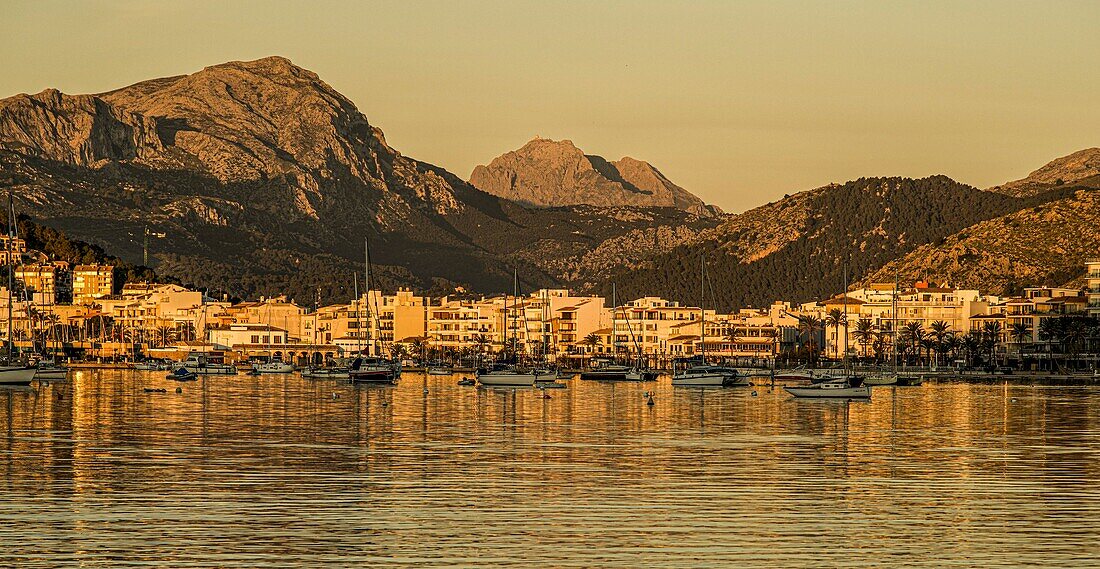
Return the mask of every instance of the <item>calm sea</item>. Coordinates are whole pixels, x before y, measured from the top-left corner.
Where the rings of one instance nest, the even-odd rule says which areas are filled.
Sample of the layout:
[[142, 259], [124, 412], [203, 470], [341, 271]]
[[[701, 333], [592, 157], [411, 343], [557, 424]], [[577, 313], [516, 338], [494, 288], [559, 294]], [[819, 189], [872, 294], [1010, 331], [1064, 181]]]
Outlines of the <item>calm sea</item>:
[[560, 390], [491, 390], [456, 386], [457, 377], [406, 375], [396, 388], [364, 388], [293, 376], [215, 377], [181, 385], [163, 378], [164, 372], [79, 371], [68, 382], [0, 393], [0, 567], [407, 567], [411, 566], [680, 567], [947, 567], [1100, 566], [1100, 388], [929, 384], [915, 388], [877, 387], [870, 403], [799, 401], [765, 387], [701, 390], [670, 387], [667, 378], [648, 384], [610, 384], [574, 380]]

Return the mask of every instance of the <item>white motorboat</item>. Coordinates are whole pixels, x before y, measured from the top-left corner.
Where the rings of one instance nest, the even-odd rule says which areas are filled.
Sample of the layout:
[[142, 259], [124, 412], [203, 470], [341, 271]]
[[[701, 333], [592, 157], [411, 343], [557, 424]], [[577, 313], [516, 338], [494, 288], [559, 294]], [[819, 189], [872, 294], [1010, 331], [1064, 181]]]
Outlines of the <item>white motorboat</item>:
[[205, 354], [199, 353], [191, 353], [185, 361], [181, 362], [178, 366], [189, 372], [199, 375], [235, 375], [239, 372], [235, 366], [227, 364], [210, 362]]
[[793, 396], [801, 398], [863, 399], [871, 398], [871, 386], [863, 384], [859, 379], [848, 380], [843, 378], [825, 381], [806, 386], [785, 386], [784, 389]]
[[0, 368], [0, 386], [28, 386], [35, 377], [38, 368], [32, 366], [12, 365], [2, 365]]
[[442, 376], [451, 375], [451, 371], [445, 368], [441, 367], [430, 367], [425, 371], [429, 375]]
[[291, 364], [278, 360], [271, 360], [255, 366], [252, 368], [257, 372], [263, 374], [285, 374], [295, 372], [295, 367]]
[[138, 362], [134, 364], [134, 369], [144, 371], [155, 371], [163, 369], [163, 364], [157, 361], [153, 360], [145, 360], [147, 361]]
[[477, 373], [477, 380], [481, 385], [488, 386], [526, 387], [533, 386], [540, 378], [556, 378], [556, 373], [547, 371], [540, 376], [539, 370], [524, 370], [511, 368], [509, 368]]
[[749, 385], [747, 378], [740, 377], [734, 368], [708, 365], [694, 365], [674, 374], [671, 381], [673, 386], [713, 387], [730, 386], [745, 386]]
[[898, 382], [898, 377], [896, 374], [888, 373], [880, 373], [876, 374], [867, 375], [863, 380], [863, 384], [871, 386], [883, 386], [896, 385]]

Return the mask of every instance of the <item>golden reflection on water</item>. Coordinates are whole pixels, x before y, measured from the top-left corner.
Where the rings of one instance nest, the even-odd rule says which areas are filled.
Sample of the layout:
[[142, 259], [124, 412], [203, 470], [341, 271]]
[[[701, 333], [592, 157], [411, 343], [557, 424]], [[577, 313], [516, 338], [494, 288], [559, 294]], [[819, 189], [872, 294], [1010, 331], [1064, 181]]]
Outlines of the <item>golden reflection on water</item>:
[[293, 566], [536, 565], [562, 567], [721, 566], [765, 567], [818, 565], [864, 567], [898, 564], [953, 566], [1088, 565], [1100, 555], [1100, 388], [933, 384], [917, 388], [877, 388], [870, 403], [799, 401], [766, 386], [741, 389], [673, 389], [666, 380], [645, 384], [570, 381], [568, 390], [495, 390], [456, 386], [457, 377], [406, 375], [396, 388], [358, 387], [291, 376], [213, 377], [179, 385], [154, 372], [82, 370], [66, 382], [0, 392], [0, 490], [0, 565], [24, 567], [81, 566]]

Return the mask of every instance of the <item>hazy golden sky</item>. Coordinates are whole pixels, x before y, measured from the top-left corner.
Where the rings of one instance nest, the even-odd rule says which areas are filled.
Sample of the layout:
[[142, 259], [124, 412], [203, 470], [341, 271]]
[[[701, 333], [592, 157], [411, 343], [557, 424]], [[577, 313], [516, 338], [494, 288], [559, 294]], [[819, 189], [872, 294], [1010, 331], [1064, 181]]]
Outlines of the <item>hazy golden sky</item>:
[[443, 166], [465, 179], [474, 167], [536, 136], [571, 139], [585, 151], [613, 159], [626, 155], [650, 161], [681, 186], [730, 211], [742, 210], [791, 192], [863, 176], [944, 174], [982, 188], [1020, 177], [1052, 158], [1100, 143], [1100, 2], [561, 2], [182, 2], [7, 2], [0, 7], [0, 97], [54, 87], [68, 93], [100, 92], [152, 77], [189, 73], [215, 63], [278, 54], [314, 71], [355, 103], [402, 153]]

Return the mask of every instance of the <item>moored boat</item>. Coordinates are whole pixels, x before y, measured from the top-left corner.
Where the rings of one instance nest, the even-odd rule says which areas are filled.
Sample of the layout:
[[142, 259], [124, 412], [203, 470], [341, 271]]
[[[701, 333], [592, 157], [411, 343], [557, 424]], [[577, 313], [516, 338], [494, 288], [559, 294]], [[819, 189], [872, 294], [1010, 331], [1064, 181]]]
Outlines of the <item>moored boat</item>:
[[37, 364], [34, 379], [39, 380], [63, 380], [67, 378], [68, 372], [68, 368], [60, 365], [52, 361], [44, 361]]
[[28, 386], [35, 377], [37, 371], [36, 367], [19, 365], [0, 365], [0, 386]]
[[395, 384], [400, 374], [400, 364], [383, 358], [369, 358], [361, 357], [354, 360], [348, 369], [348, 377], [352, 383], [363, 384]]
[[735, 368], [702, 364], [694, 365], [674, 374], [672, 380], [672, 386], [712, 387], [733, 386], [745, 386], [749, 385], [747, 378], [740, 377]]
[[581, 380], [598, 380], [607, 381], [626, 380], [628, 374], [631, 370], [629, 366], [614, 364], [603, 364], [603, 365], [585, 370], [580, 373]]
[[239, 372], [235, 366], [228, 364], [211, 362], [205, 354], [194, 352], [188, 355], [187, 359], [177, 365], [177, 366], [197, 375], [235, 375]]
[[821, 382], [805, 386], [785, 386], [784, 389], [793, 396], [800, 398], [871, 399], [871, 387], [862, 383], [858, 378], [849, 380], [841, 378]]
[[167, 375], [165, 379], [169, 379], [179, 381], [193, 381], [197, 379], [197, 374], [183, 367], [180, 367], [173, 372]]
[[865, 377], [863, 383], [870, 386], [886, 386], [898, 384], [899, 379], [897, 375], [890, 373], [881, 373], [877, 374], [872, 374]]
[[293, 365], [282, 361], [278, 359], [274, 359], [254, 366], [253, 369], [262, 374], [282, 374], [291, 373], [296, 370]]
[[[518, 387], [533, 386], [539, 378], [539, 373], [535, 370], [526, 370], [514, 368], [506, 368], [477, 373], [477, 380], [481, 385], [488, 386]], [[545, 377], [555, 378], [556, 374], [543, 376]]]

